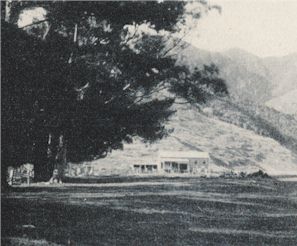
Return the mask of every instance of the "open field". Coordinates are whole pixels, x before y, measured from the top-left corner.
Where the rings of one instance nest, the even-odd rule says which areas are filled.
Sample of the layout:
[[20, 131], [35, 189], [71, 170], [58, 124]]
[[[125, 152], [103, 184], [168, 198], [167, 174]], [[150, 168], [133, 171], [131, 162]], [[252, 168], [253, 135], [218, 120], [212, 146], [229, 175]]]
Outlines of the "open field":
[[260, 180], [246, 179], [228, 179], [214, 178], [210, 179], [186, 178], [161, 178], [113, 183], [81, 184], [69, 184], [48, 186], [42, 185], [14, 188], [11, 192], [2, 194], [2, 245], [140, 245], [297, 245], [297, 182], [282, 182], [271, 179]]

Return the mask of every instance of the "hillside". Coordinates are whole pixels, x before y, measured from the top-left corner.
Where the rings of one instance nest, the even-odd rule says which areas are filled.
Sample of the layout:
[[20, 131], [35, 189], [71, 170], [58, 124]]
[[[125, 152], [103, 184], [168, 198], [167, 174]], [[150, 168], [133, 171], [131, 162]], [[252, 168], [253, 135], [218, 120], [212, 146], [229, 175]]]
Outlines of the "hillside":
[[273, 97], [278, 97], [286, 94], [287, 93], [297, 89], [297, 53], [293, 54], [281, 57], [271, 57], [263, 58], [263, 62], [267, 68], [269, 68], [270, 73], [270, 77], [274, 88], [272, 92]]
[[267, 106], [276, 110], [283, 113], [293, 115], [297, 120], [297, 89], [295, 89], [279, 97], [274, 98], [266, 102], [266, 104]]
[[175, 105], [177, 111], [168, 124], [168, 128], [174, 128], [174, 132], [167, 138], [153, 144], [145, 144], [136, 138], [133, 144], [124, 144], [124, 150], [118, 150], [114, 151], [105, 158], [87, 164], [93, 165], [95, 172], [102, 174], [100, 175], [121, 174], [130, 173], [130, 165], [140, 163], [155, 163], [157, 158], [158, 150], [197, 150], [210, 152], [211, 158], [210, 170], [213, 174], [221, 173], [225, 171], [243, 171], [250, 172], [262, 169], [272, 175], [297, 174], [297, 158], [292, 152], [273, 139], [255, 134], [253, 131], [241, 128], [235, 125], [224, 122], [212, 116], [206, 116], [205, 113], [199, 111], [196, 107], [187, 105]]
[[228, 123], [233, 124], [242, 128], [250, 130], [259, 135], [269, 137], [275, 140], [292, 151], [297, 155], [297, 120], [293, 116], [282, 113], [263, 105], [256, 104], [249, 101], [234, 101], [220, 98], [222, 99], [212, 100], [203, 106], [204, 110], [209, 116], [214, 117]]
[[297, 88], [297, 53], [282, 57], [273, 57], [261, 58], [240, 49], [233, 49], [223, 52], [211, 52], [199, 49], [190, 45], [185, 49], [179, 52], [178, 53], [178, 63], [188, 66], [192, 69], [197, 66], [200, 67], [204, 64], [214, 63], [219, 67], [221, 76], [226, 82], [231, 96], [237, 99], [248, 100], [259, 103], [265, 103], [265, 102], [275, 98], [276, 104], [279, 97]]
[[270, 99], [272, 95], [272, 87], [271, 82], [267, 75], [268, 73], [267, 69], [259, 64], [261, 64], [260, 59], [243, 51], [237, 52], [234, 49], [224, 53], [204, 51], [192, 46], [188, 46], [187, 48], [179, 53], [178, 63], [185, 65], [192, 69], [196, 67], [201, 67], [205, 64], [209, 64], [214, 63], [220, 70], [220, 76], [225, 80], [231, 96], [237, 99], [241, 98], [245, 100], [249, 99], [261, 103]]

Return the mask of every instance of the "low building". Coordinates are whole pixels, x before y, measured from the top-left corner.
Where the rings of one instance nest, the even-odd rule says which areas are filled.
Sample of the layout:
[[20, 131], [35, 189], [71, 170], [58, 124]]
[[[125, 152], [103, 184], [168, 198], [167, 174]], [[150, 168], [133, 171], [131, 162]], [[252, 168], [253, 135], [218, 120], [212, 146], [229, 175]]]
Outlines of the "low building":
[[169, 173], [190, 173], [200, 175], [206, 175], [208, 171], [209, 161], [209, 155], [207, 152], [191, 151], [159, 151], [159, 164], [160, 170]]
[[207, 175], [209, 166], [209, 160], [210, 160], [208, 152], [190, 151], [160, 151], [157, 159], [156, 160], [156, 155], [154, 158], [150, 159], [147, 158], [142, 160], [138, 160], [138, 162], [130, 166], [134, 173], [141, 174], [148, 174], [159, 173], [157, 174], [166, 173], [187, 173], [197, 175]]

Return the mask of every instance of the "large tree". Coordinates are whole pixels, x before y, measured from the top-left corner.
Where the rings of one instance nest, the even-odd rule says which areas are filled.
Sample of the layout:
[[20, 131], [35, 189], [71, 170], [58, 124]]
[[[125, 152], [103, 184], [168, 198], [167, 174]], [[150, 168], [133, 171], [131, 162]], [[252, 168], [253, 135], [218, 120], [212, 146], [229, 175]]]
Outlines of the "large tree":
[[[177, 68], [172, 50], [181, 43], [182, 33], [186, 32], [185, 26], [189, 25], [189, 18], [198, 19], [203, 11], [207, 11], [210, 7], [203, 1], [191, 8], [185, 2], [93, 2], [69, 2], [65, 1], [49, 2], [23, 1], [13, 3], [8, 11], [11, 22], [19, 23], [19, 27], [31, 35], [31, 38], [15, 27], [9, 25], [2, 27], [2, 51], [2, 66], [4, 70], [2, 77], [2, 89], [4, 97], [2, 102], [5, 106], [2, 115], [2, 155], [9, 165], [21, 160], [33, 162], [38, 180], [48, 180], [54, 168], [58, 168], [61, 175], [66, 159], [76, 162], [104, 157], [108, 151], [122, 147], [122, 141], [131, 142], [133, 137], [137, 135], [149, 142], [163, 137], [168, 133], [163, 124], [173, 112], [170, 107], [174, 101], [172, 97], [160, 99], [153, 96], [165, 87], [182, 96], [176, 82], [182, 79], [180, 74], [185, 72], [185, 68]], [[28, 25], [20, 26], [20, 18], [29, 10], [35, 10], [39, 6], [46, 11], [43, 19], [38, 19]]]

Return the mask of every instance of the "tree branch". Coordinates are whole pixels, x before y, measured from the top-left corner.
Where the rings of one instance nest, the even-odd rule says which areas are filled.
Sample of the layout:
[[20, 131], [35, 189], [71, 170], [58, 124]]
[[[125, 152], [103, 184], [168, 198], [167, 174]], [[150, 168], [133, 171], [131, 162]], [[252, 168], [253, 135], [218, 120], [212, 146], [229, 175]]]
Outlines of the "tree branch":
[[178, 47], [178, 46], [188, 34], [189, 34], [190, 30], [187, 32], [185, 32], [185, 34], [175, 42], [174, 41], [174, 45], [163, 53], [162, 56], [165, 57], [169, 52], [173, 50], [177, 47]]
[[43, 19], [45, 20], [41, 20], [27, 25], [20, 27], [18, 28], [21, 29], [31, 26], [36, 25], [47, 21], [50, 19]]

